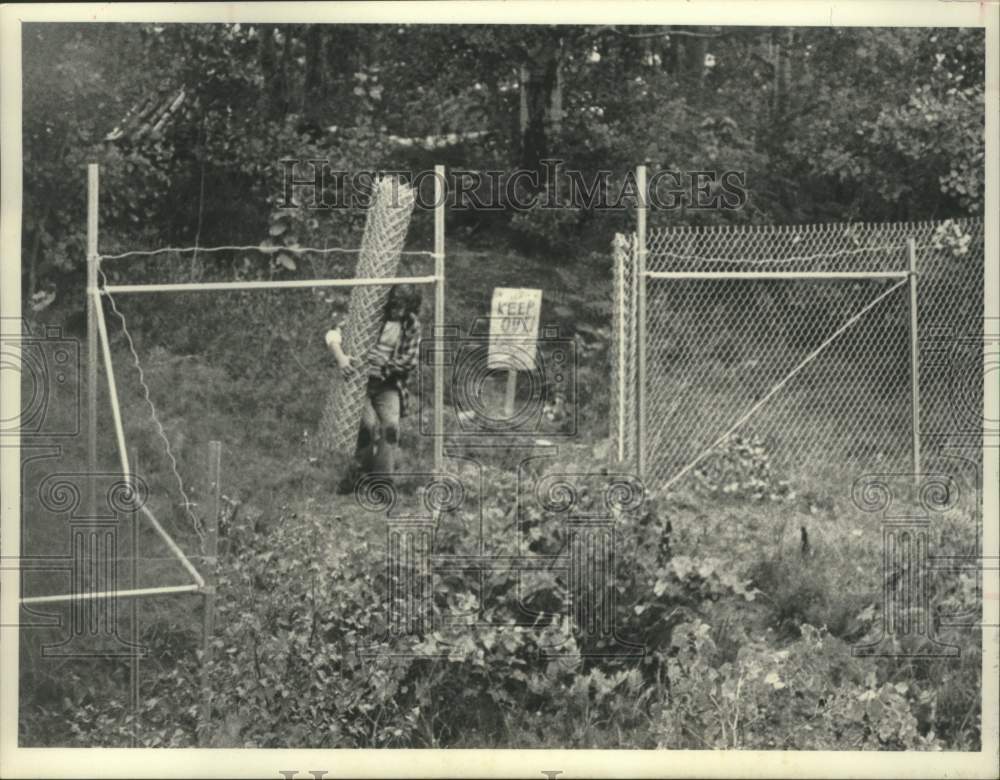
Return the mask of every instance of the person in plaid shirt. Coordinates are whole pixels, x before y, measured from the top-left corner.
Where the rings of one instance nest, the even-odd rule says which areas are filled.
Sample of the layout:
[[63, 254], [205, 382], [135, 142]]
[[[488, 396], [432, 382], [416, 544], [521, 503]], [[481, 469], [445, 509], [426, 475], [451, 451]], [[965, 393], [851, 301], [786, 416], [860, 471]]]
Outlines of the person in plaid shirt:
[[386, 305], [385, 319], [378, 339], [363, 361], [348, 355], [348, 366], [342, 370], [346, 373], [365, 371], [368, 377], [367, 390], [368, 403], [364, 406], [357, 440], [352, 473], [346, 475], [340, 486], [340, 492], [350, 492], [359, 476], [367, 473], [394, 474], [398, 448], [400, 419], [409, 411], [408, 380], [418, 362], [421, 330], [418, 314], [421, 303], [419, 292], [411, 285], [397, 285], [392, 288]]

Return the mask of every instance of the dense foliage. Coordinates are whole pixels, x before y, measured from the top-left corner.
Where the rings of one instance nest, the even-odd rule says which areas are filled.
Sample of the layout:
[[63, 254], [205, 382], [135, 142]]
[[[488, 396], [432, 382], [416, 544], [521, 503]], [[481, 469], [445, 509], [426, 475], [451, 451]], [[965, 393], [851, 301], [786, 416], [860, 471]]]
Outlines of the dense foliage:
[[[413, 634], [390, 633], [391, 581], [402, 574], [381, 564], [384, 538], [372, 515], [331, 516], [314, 474], [285, 473], [294, 503], [270, 510], [231, 501], [222, 519], [218, 627], [209, 674], [213, 717], [208, 731], [197, 734], [199, 675], [196, 632], [179, 613], [145, 620], [144, 634], [157, 674], [146, 673], [138, 712], [127, 706], [126, 680], [113, 671], [105, 688], [76, 671], [59, 682], [66, 698], [37, 702], [23, 724], [33, 741], [66, 740], [63, 717], [69, 717], [75, 744], [150, 745], [365, 747], [545, 746], [788, 749], [974, 749], [978, 744], [978, 690], [981, 659], [973, 633], [949, 630], [942, 638], [961, 644], [962, 658], [853, 658], [851, 649], [881, 634], [878, 550], [870, 538], [827, 543], [808, 553], [782, 540], [785, 519], [796, 514], [782, 496], [748, 504], [740, 497], [707, 499], [697, 488], [626, 511], [616, 529], [614, 644], [587, 634], [568, 615], [570, 593], [565, 576], [549, 571], [521, 578], [500, 568], [480, 582], [459, 572], [434, 577], [435, 628]], [[535, 554], [556, 553], [567, 541], [568, 527], [545, 508], [524, 500], [520, 540], [511, 530], [517, 477], [508, 470], [485, 466], [484, 494], [476, 493], [477, 468], [459, 469], [469, 506], [483, 505], [490, 543], [501, 557], [525, 542]], [[444, 516], [437, 529], [436, 553], [473, 552], [469, 512]], [[978, 610], [975, 588], [935, 574], [931, 587], [935, 603], [960, 611]], [[554, 473], [598, 473], [594, 453], [579, 447]], [[521, 486], [528, 495], [550, 471], [527, 469]], [[958, 552], [971, 541], [965, 524], [949, 539], [948, 550]], [[839, 535], [849, 538], [849, 513], [838, 507]], [[926, 639], [912, 635], [896, 648], [916, 651]], [[584, 485], [580, 508], [589, 508]]]

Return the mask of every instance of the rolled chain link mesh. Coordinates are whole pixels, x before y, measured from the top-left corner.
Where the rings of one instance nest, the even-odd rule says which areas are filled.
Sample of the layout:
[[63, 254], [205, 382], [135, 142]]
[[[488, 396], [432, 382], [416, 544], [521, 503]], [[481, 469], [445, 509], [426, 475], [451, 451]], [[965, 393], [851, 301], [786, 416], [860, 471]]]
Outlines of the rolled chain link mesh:
[[[377, 185], [372, 204], [367, 214], [364, 234], [355, 274], [355, 278], [380, 278], [396, 276], [401, 254], [415, 203], [414, 192], [408, 185], [384, 178]], [[363, 371], [342, 379], [328, 396], [320, 426], [320, 446], [326, 451], [351, 452], [356, 439], [366, 392], [367, 377]], [[344, 352], [363, 359], [378, 338], [390, 289], [383, 285], [352, 287], [347, 316], [342, 326]]]
[[726, 272], [906, 272], [909, 268], [908, 239], [915, 239], [920, 377], [920, 436], [925, 456], [952, 442], [973, 440], [982, 430], [983, 227], [980, 219], [939, 222], [761, 227], [672, 228], [647, 234], [646, 272], [710, 272], [718, 278], [646, 278], [646, 430], [639, 436], [638, 405], [636, 235], [621, 239], [615, 247], [611, 425], [614, 456], [633, 466], [644, 439], [647, 484], [662, 488], [684, 479], [715, 480], [721, 453], [734, 445], [767, 456], [772, 473], [806, 485], [816, 472], [854, 474], [866, 471], [910, 471], [913, 467], [913, 442], [909, 282], [905, 277], [846, 279], [783, 278], [755, 279], [726, 277]]
[[636, 374], [636, 297], [637, 293], [635, 267], [631, 257], [634, 250], [634, 237], [617, 234], [613, 245], [614, 261], [614, 286], [611, 362], [612, 389], [609, 419], [614, 452], [611, 457], [622, 463], [634, 463], [637, 455], [635, 378]]

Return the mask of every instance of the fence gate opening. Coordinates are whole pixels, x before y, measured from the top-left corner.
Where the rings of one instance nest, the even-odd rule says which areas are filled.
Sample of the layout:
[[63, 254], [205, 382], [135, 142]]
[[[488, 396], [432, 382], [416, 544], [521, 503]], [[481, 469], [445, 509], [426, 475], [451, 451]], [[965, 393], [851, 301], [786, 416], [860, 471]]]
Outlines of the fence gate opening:
[[954, 360], [941, 365], [941, 349], [953, 351], [982, 331], [982, 224], [980, 220], [881, 224], [837, 224], [779, 227], [671, 228], [646, 232], [643, 218], [632, 236], [616, 236], [611, 421], [615, 458], [636, 469], [651, 488], [663, 490], [685, 479], [696, 479], [723, 493], [738, 473], [741, 490], [770, 489], [777, 477], [802, 484], [837, 480], [848, 486], [859, 473], [920, 471], [922, 451], [963, 430], [955, 419], [956, 396], [972, 394], [970, 409], [982, 410], [981, 339], [966, 361], [961, 390], [955, 387]]

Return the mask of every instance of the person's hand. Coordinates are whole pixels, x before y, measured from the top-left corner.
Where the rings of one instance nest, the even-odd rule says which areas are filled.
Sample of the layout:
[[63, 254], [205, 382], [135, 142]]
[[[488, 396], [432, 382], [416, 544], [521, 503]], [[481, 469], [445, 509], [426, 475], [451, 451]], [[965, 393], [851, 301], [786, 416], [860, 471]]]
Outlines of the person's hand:
[[333, 354], [338, 367], [344, 377], [348, 377], [356, 375], [360, 370], [362, 366], [362, 361], [355, 357], [347, 354], [343, 351], [342, 346], [343, 339], [339, 327], [328, 331], [325, 336], [325, 341], [329, 349]]
[[333, 352], [337, 352], [342, 343], [342, 334], [338, 326], [327, 331], [325, 335], [325, 342], [328, 348]]
[[350, 378], [359, 374], [364, 367], [364, 362], [358, 357], [350, 355], [343, 355], [346, 359], [346, 363], [340, 366], [342, 376]]

